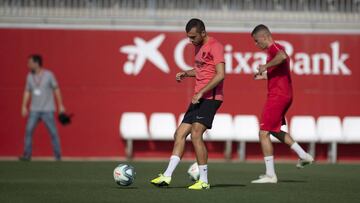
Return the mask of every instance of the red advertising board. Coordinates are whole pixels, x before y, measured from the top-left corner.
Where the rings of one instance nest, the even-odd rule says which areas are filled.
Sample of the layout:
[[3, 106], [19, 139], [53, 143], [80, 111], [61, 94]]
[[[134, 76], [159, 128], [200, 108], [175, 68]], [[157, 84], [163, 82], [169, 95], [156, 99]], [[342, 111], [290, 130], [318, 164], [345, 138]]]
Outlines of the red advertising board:
[[[0, 28], [0, 65], [1, 69], [0, 80], [0, 124], [0, 156], [16, 156], [22, 154], [26, 119], [22, 118], [20, 113], [26, 75], [28, 73], [27, 60], [28, 54], [39, 53], [44, 57], [44, 66], [54, 72], [61, 88], [66, 109], [74, 115], [72, 125], [64, 127], [59, 125], [63, 155], [72, 157], [105, 156], [125, 156], [125, 143], [119, 132], [119, 122], [123, 112], [144, 112], [148, 118], [154, 112], [170, 112], [177, 116], [185, 111], [192, 95], [194, 81], [189, 79], [182, 83], [175, 82], [175, 74], [192, 66], [194, 50], [183, 31], [116, 30], [72, 29], [38, 29]], [[313, 33], [309, 32], [295, 33], [275, 33], [274, 38], [284, 45], [292, 61], [292, 73], [294, 92], [294, 102], [288, 113], [288, 119], [295, 115], [311, 115], [317, 118], [324, 115], [347, 116], [360, 116], [360, 58], [358, 52], [360, 41], [360, 34]], [[217, 32], [208, 33], [225, 45], [226, 75], [224, 91], [225, 97], [223, 105], [219, 111], [233, 115], [244, 114], [260, 115], [266, 96], [266, 81], [253, 81], [253, 70], [265, 61], [266, 55], [257, 49], [249, 33], [241, 32]], [[170, 156], [171, 142], [160, 144], [146, 141], [135, 144], [135, 156]], [[51, 144], [45, 128], [42, 124], [34, 133], [33, 156], [52, 156]], [[359, 156], [360, 150], [356, 147], [349, 145], [340, 148], [346, 156]], [[222, 153], [221, 148], [214, 144], [210, 147], [210, 157]], [[250, 145], [255, 151], [261, 153], [257, 145]]]

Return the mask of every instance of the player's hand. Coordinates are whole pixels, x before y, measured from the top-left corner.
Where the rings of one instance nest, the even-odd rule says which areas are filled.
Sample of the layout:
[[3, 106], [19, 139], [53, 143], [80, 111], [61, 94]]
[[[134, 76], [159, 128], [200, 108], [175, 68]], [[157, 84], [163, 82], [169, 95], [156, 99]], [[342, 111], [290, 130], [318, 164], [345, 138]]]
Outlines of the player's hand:
[[23, 117], [26, 117], [28, 113], [27, 107], [22, 107], [22, 109], [21, 113]]
[[259, 80], [263, 79], [263, 73], [259, 73], [257, 70], [254, 74], [254, 78], [255, 80]]
[[254, 80], [267, 80], [267, 71], [265, 71], [261, 74], [257, 73], [259, 72], [254, 73]]
[[264, 72], [266, 71], [266, 66], [264, 65], [259, 65], [258, 70], [257, 68], [258, 72], [259, 76], [260, 75]]
[[204, 93], [198, 92], [200, 93], [195, 94], [192, 99], [192, 104], [196, 104], [200, 102], [198, 101], [202, 98], [203, 94]]
[[186, 72], [180, 72], [176, 74], [176, 80], [177, 82], [181, 82], [186, 76]]
[[254, 79], [256, 80], [260, 80], [262, 78], [261, 75], [262, 74], [256, 73], [254, 75]]
[[59, 109], [58, 107], [59, 113], [64, 113], [66, 110], [64, 106], [63, 105], [59, 105]]

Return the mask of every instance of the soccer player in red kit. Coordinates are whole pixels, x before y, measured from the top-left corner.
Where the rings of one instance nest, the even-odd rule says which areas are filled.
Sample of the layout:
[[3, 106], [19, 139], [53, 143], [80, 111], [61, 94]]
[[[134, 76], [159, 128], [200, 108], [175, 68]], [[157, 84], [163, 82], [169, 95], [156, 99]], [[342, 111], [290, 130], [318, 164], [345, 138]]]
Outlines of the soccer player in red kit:
[[281, 130], [281, 125], [286, 125], [285, 114], [291, 105], [293, 97], [292, 83], [290, 75], [290, 60], [283, 47], [272, 39], [271, 31], [264, 25], [260, 24], [254, 28], [251, 34], [257, 47], [267, 52], [267, 57], [266, 64], [258, 66], [258, 71], [254, 77], [256, 80], [267, 79], [268, 92], [266, 102], [262, 114], [260, 125], [259, 137], [264, 157], [266, 169], [265, 175], [260, 175], [257, 180], [252, 181], [252, 183], [277, 183], [277, 178], [274, 167], [273, 147], [270, 138], [270, 133], [278, 139], [292, 148], [300, 158], [296, 166], [299, 168], [303, 168], [304, 166], [313, 162], [313, 157], [302, 149], [301, 146], [296, 143], [288, 133]]
[[196, 190], [209, 189], [210, 187], [207, 176], [207, 150], [203, 140], [203, 134], [207, 129], [211, 129], [214, 117], [223, 100], [223, 82], [225, 74], [224, 50], [223, 45], [214, 38], [207, 35], [204, 23], [198, 19], [191, 19], [186, 26], [186, 30], [187, 36], [195, 47], [195, 64], [194, 69], [182, 72], [176, 73], [176, 80], [180, 82], [187, 77], [195, 77], [195, 88], [194, 95], [186, 113], [180, 125], [177, 129], [174, 136], [175, 141], [172, 154], [167, 168], [163, 174], [159, 174], [159, 176], [150, 182], [159, 187], [170, 185], [172, 174], [179, 162], [184, 152], [186, 138], [191, 132], [191, 138], [195, 151], [200, 174], [199, 180], [188, 188]]

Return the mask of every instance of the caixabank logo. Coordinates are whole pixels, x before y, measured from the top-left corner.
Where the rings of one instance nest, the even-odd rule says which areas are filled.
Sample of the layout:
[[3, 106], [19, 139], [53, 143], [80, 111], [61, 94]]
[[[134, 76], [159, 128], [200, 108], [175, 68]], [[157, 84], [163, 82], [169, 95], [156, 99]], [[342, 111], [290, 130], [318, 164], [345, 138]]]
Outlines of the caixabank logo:
[[156, 67], [165, 73], [169, 73], [170, 70], [166, 61], [162, 54], [158, 49], [160, 45], [161, 45], [165, 38], [165, 34], [161, 34], [150, 40], [146, 41], [139, 37], [134, 37], [134, 45], [127, 45], [120, 48], [120, 52], [128, 55], [128, 59], [125, 63], [123, 67], [124, 73], [130, 75], [138, 75], [144, 67], [145, 62], [148, 60]]
[[[147, 41], [142, 38], [135, 36], [133, 40], [134, 44], [120, 47], [121, 54], [127, 54], [127, 61], [123, 62], [123, 72], [128, 75], [136, 75], [140, 74], [144, 67], [146, 61], [152, 62], [153, 66], [165, 74], [168, 74], [172, 71], [176, 72], [183, 70], [188, 70], [192, 68], [192, 64], [187, 64], [184, 53], [186, 46], [190, 44], [188, 38], [183, 38], [178, 41], [174, 47], [164, 47], [172, 53], [166, 53], [165, 55], [159, 51], [159, 48], [166, 39], [165, 33], [161, 33]], [[320, 47], [313, 47], [307, 52], [294, 51], [294, 46], [290, 41], [282, 40], [276, 41], [281, 44], [285, 49], [290, 59], [291, 67], [291, 71], [296, 75], [351, 75], [352, 72], [347, 63], [351, 55], [341, 50], [341, 43], [338, 41], [333, 41], [328, 44], [321, 45], [322, 51], [316, 50]], [[266, 63], [266, 53], [260, 51], [252, 52], [242, 48], [237, 44], [224, 43], [224, 49], [225, 69], [227, 74], [252, 74], [256, 71], [258, 66]], [[170, 70], [168, 63], [170, 60], [176, 64], [176, 70]], [[242, 51], [233, 51], [236, 48]], [[164, 46], [172, 46], [165, 43]], [[236, 35], [232, 38], [236, 39]]]

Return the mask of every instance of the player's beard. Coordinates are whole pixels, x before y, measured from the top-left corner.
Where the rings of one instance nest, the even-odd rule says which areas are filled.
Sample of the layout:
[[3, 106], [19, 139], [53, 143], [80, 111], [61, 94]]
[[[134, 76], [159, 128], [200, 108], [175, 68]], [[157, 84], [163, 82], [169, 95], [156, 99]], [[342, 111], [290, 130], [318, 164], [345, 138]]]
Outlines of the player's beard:
[[202, 40], [195, 44], [193, 45], [198, 46], [202, 46], [203, 44], [203, 40], [204, 42], [203, 38]]

